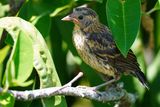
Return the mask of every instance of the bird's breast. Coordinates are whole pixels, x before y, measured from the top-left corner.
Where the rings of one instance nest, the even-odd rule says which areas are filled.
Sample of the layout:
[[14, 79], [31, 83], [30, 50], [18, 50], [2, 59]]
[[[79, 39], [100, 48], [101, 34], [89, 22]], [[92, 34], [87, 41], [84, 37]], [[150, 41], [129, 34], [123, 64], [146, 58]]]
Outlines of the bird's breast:
[[74, 32], [73, 35], [73, 41], [75, 46], [77, 50], [83, 50], [83, 49], [85, 45], [85, 38], [83, 34], [81, 33], [83, 32], [78, 31], [76, 32]]
[[74, 31], [73, 34], [73, 42], [76, 49], [78, 53], [83, 60], [85, 62], [90, 65], [90, 63], [92, 59], [92, 55], [86, 42], [90, 42], [86, 39], [86, 37], [82, 31], [78, 30], [76, 31]]
[[97, 58], [97, 57], [90, 49], [88, 45], [88, 44], [92, 44], [88, 42], [92, 42], [87, 39], [86, 35], [82, 34], [84, 33], [80, 31], [74, 31], [73, 34], [73, 42], [76, 49], [78, 53], [85, 63], [87, 64], [99, 72], [101, 72], [103, 74], [111, 76], [114, 76], [113, 68], [112, 70], [111, 68], [107, 63], [103, 63], [107, 61], [105, 61], [99, 58]]

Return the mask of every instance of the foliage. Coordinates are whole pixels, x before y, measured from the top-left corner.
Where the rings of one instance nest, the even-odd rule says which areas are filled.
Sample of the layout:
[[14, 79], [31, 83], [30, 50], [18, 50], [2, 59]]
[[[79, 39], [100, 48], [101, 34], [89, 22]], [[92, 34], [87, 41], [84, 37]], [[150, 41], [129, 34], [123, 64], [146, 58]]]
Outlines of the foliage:
[[97, 12], [102, 23], [109, 26], [112, 32], [118, 47], [124, 56], [127, 55], [129, 49], [132, 48], [136, 55], [143, 72], [145, 72], [150, 84], [150, 90], [146, 91], [135, 78], [132, 78], [128, 76], [123, 76], [121, 80], [125, 83], [125, 88], [129, 92], [137, 93], [138, 99], [134, 107], [143, 106], [156, 107], [160, 105], [159, 77], [160, 67], [160, 29], [159, 31], [160, 23], [160, 0], [109, 0], [36, 0], [26, 0], [19, 8], [15, 17], [6, 17], [11, 15], [11, 9], [17, 8], [20, 3], [18, 0], [1, 0], [0, 3], [0, 72], [0, 87], [4, 87], [4, 92], [0, 94], [0, 105], [13, 107], [14, 106], [47, 106], [67, 107], [66, 101], [69, 107], [73, 106], [77, 107], [83, 105], [88, 107], [93, 106], [109, 107], [113, 104], [106, 104], [82, 99], [69, 97], [64, 98], [59, 96], [41, 100], [32, 101], [28, 103], [19, 101], [15, 101], [12, 95], [5, 93], [7, 89], [26, 90], [30, 90], [40, 88], [52, 87], [59, 86], [66, 83], [81, 70], [84, 71], [85, 76], [77, 84], [93, 86], [100, 84], [102, 81], [92, 68], [85, 64], [83, 62], [78, 56], [76, 51], [72, 43], [72, 34], [73, 24], [71, 23], [61, 21], [61, 19], [71, 11], [75, 7], [86, 4]]
[[[141, 11], [140, 10], [140, 1], [138, 0], [128, 0], [124, 1], [116, 0], [109, 0], [107, 1], [106, 10], [107, 8], [108, 23], [111, 28], [113, 34], [115, 38], [117, 45], [123, 54], [123, 55], [127, 56], [128, 51], [133, 43], [135, 39], [139, 28], [140, 22]], [[117, 8], [112, 8], [115, 6]]]

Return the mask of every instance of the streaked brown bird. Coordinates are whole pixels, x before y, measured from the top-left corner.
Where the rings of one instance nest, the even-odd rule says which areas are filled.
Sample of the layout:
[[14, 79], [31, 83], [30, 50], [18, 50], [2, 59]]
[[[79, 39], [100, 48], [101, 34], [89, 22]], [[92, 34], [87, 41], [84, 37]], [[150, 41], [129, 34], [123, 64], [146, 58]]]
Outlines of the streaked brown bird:
[[83, 7], [78, 7], [74, 9], [73, 8], [73, 12], [67, 16], [62, 19], [62, 20], [66, 21], [70, 21], [74, 23], [75, 25], [73, 32], [73, 42], [76, 49], [78, 53], [83, 60], [84, 62], [97, 71], [105, 77], [103, 78], [109, 81], [119, 80], [121, 74], [130, 74], [138, 78], [141, 83], [147, 88], [148, 88], [148, 86], [147, 81], [145, 76], [139, 67], [139, 65], [137, 62], [136, 56], [133, 54], [132, 50], [129, 50], [127, 57], [124, 57], [120, 52], [115, 43], [111, 33], [107, 26], [103, 25], [99, 20], [98, 16], [95, 11], [89, 8]]

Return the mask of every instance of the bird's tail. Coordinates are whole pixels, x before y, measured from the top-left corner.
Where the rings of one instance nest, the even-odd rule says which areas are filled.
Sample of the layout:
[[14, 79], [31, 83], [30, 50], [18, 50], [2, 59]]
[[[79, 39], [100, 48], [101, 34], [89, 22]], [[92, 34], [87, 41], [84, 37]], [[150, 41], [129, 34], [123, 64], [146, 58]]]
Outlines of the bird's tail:
[[149, 87], [148, 82], [145, 76], [142, 71], [138, 71], [136, 72], [135, 73], [136, 77], [137, 77], [144, 87], [148, 89], [149, 91]]

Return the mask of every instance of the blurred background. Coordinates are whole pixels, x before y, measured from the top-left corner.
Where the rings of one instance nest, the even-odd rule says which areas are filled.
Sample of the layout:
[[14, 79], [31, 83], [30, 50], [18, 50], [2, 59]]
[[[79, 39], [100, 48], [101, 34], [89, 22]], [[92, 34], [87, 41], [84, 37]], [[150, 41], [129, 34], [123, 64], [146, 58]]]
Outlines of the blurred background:
[[[82, 5], [87, 4], [91, 8], [95, 10], [99, 16], [100, 20], [103, 24], [107, 25], [106, 4], [107, 0], [25, 0], [0, 0], [0, 17], [10, 16], [14, 16], [16, 15], [34, 24], [41, 33], [46, 41], [52, 55], [56, 69], [62, 84], [66, 84], [81, 71], [84, 71], [84, 76], [79, 80], [73, 84], [75, 86], [80, 85], [91, 86], [95, 86], [104, 82], [101, 79], [94, 70], [85, 64], [79, 57], [72, 43], [72, 34], [73, 24], [71, 23], [60, 21], [64, 16], [71, 12], [73, 8]], [[137, 100], [134, 107], [143, 107], [141, 106], [150, 107], [160, 107], [160, 13], [158, 0], [141, 0], [141, 12], [142, 10], [141, 24], [138, 35], [132, 47], [133, 52], [136, 54], [139, 63], [142, 70], [145, 74], [149, 82], [150, 87], [149, 91], [144, 89], [144, 87], [140, 84], [138, 80], [130, 76], [123, 76], [120, 81], [124, 81], [124, 88], [129, 92], [137, 95]], [[85, 107], [112, 107], [115, 103], [103, 103], [75, 97], [66, 97], [66, 100], [68, 107]], [[41, 106], [39, 99], [29, 103], [17, 101], [15, 103], [15, 107], [20, 105], [26, 107], [33, 106], [37, 107]], [[0, 83], [2, 82], [2, 78], [4, 71], [4, 65], [0, 64]], [[2, 51], [6, 45], [0, 41], [0, 48], [1, 54], [8, 54]], [[37, 79], [35, 87], [39, 88], [38, 77], [35, 72], [29, 77], [32, 78], [36, 75]], [[27, 89], [32, 89], [29, 85], [28, 87], [15, 87], [12, 89], [18, 89], [22, 90]], [[0, 40], [3, 41], [3, 38]]]

